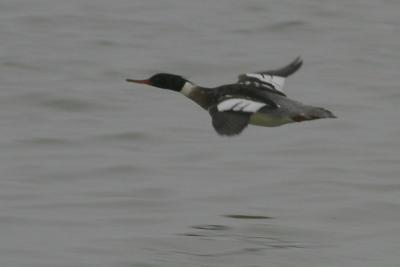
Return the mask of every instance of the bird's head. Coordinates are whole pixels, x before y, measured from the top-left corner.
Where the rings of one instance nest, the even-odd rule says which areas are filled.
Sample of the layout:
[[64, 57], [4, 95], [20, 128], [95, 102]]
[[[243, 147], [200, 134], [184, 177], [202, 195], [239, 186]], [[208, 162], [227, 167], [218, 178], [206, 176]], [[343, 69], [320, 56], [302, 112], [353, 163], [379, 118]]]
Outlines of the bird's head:
[[159, 73], [154, 75], [148, 79], [143, 80], [127, 79], [126, 80], [127, 82], [131, 82], [136, 83], [145, 84], [164, 89], [167, 89], [175, 91], [179, 91], [184, 87], [185, 83], [189, 81], [182, 77], [178, 75], [171, 74], [165, 73]]

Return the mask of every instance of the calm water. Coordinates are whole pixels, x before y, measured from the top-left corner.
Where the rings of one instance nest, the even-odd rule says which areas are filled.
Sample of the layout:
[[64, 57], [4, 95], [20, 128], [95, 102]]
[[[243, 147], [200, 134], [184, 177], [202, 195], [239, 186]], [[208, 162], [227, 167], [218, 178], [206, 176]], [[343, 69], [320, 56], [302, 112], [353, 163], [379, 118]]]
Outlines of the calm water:
[[[314, 267], [325, 266], [398, 266], [400, 259], [400, 125], [399, 121], [400, 81], [400, 2], [395, 0], [335, 1], [305, 0], [294, 1], [282, 0], [187, 1], [181, 0], [87, 0], [73, 1], [51, 0], [1, 0], [0, 9], [0, 267], [95, 267], [280, 266]], [[199, 84], [211, 86], [233, 81], [239, 73], [284, 65], [299, 54], [306, 60], [303, 69], [287, 82], [286, 91], [292, 98], [331, 109], [340, 118], [271, 128], [250, 127], [238, 138], [221, 138], [213, 132], [208, 114], [181, 96], [153, 88], [125, 83], [124, 78], [146, 78], [157, 71], [183, 74]]]

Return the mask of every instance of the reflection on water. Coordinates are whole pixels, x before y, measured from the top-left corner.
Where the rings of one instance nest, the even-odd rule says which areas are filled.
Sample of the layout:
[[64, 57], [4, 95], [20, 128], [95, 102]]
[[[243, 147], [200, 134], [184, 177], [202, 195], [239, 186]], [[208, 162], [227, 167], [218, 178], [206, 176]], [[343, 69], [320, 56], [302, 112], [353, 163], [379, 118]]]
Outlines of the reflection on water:
[[219, 231], [224, 230], [228, 230], [229, 228], [228, 226], [220, 225], [196, 225], [191, 227], [194, 229], [208, 230]]
[[267, 219], [271, 219], [274, 217], [259, 215], [253, 215], [235, 214], [227, 214], [223, 217], [238, 219], [260, 220]]
[[[237, 227], [233, 227], [224, 225], [198, 225], [190, 227], [196, 230], [179, 235], [183, 238], [176, 238], [172, 244], [163, 243], [167, 240], [159, 239], [159, 244], [155, 250], [155, 253], [170, 255], [174, 257], [182, 255], [205, 258], [222, 258], [227, 259], [240, 256], [244, 257], [261, 256], [266, 250], [311, 249], [323, 246], [322, 242], [311, 241], [306, 238], [307, 231], [303, 233], [301, 229], [294, 229], [298, 233], [293, 236], [285, 232], [289, 229], [275, 225], [267, 224], [258, 224], [256, 225], [242, 225]], [[294, 231], [290, 229], [288, 232]]]

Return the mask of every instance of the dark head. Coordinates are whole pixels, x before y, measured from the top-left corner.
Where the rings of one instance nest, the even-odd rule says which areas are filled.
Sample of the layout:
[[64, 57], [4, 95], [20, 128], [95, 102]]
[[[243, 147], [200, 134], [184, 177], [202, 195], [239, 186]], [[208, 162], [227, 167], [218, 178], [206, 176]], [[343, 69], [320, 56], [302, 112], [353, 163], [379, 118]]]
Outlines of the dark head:
[[165, 89], [167, 89], [175, 91], [180, 91], [187, 81], [187, 80], [180, 76], [172, 74], [163, 73], [159, 73], [154, 75], [148, 79], [146, 80], [142, 80], [126, 79], [127, 82], [131, 82], [145, 84]]

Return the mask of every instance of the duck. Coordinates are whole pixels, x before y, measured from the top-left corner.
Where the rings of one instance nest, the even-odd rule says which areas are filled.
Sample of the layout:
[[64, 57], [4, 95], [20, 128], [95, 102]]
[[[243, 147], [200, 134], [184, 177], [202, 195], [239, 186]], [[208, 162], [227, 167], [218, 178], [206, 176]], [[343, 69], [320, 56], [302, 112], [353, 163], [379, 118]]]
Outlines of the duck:
[[177, 92], [182, 94], [196, 103], [210, 114], [213, 127], [218, 134], [222, 136], [232, 136], [239, 135], [249, 125], [268, 127], [275, 127], [287, 124], [329, 118], [337, 118], [332, 112], [324, 108], [304, 104], [298, 101], [288, 98], [283, 89], [286, 79], [297, 71], [303, 64], [301, 57], [298, 57], [285, 66], [277, 69], [245, 73], [238, 76], [237, 82], [218, 86], [213, 88], [199, 86], [180, 75], [165, 73], [159, 73], [154, 75], [147, 79], [142, 80], [132, 79], [125, 79], [129, 82], [148, 85]]

